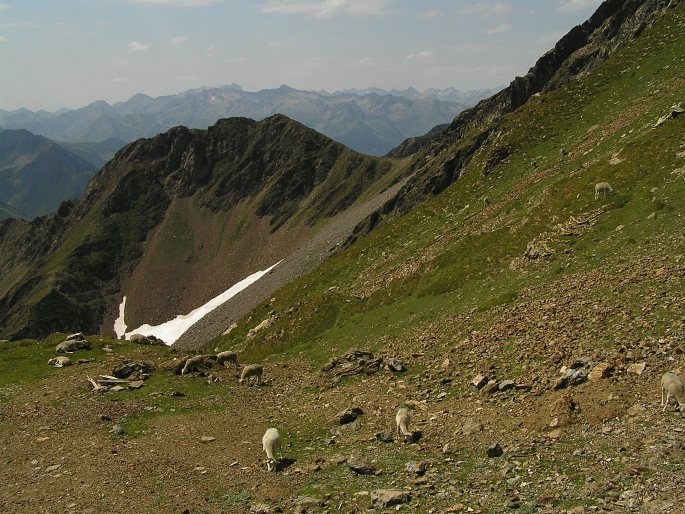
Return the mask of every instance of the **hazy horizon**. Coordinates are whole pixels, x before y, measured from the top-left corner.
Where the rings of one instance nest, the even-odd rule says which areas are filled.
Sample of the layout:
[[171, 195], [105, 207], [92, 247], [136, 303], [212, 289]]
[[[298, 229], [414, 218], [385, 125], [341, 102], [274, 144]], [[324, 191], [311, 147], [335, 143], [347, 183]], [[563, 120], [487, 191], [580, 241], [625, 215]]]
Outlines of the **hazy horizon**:
[[77, 108], [101, 99], [113, 105], [140, 93], [154, 97], [177, 94], [187, 90], [236, 83], [247, 91], [274, 89], [284, 84], [296, 89], [332, 92], [347, 89], [446, 89], [451, 87], [464, 91], [498, 87], [523, 74], [571, 28], [587, 19], [601, 2], [597, 0], [460, 0], [425, 0], [419, 3], [406, 0], [264, 0], [248, 3], [231, 0], [68, 0], [53, 3], [42, 0], [0, 0], [0, 66], [3, 70], [3, 84], [0, 90], [0, 109], [12, 111], [21, 108], [52, 111]]

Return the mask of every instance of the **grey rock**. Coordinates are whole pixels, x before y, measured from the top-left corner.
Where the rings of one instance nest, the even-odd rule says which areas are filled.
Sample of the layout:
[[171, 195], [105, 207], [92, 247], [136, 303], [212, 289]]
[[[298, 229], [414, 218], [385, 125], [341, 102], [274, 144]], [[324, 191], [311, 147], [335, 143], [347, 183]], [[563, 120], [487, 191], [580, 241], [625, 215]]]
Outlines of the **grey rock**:
[[256, 514], [272, 514], [274, 511], [272, 507], [266, 504], [259, 503], [261, 504], [255, 504], [251, 505], [250, 510], [251, 513]]
[[499, 384], [498, 389], [499, 387], [499, 391], [506, 391], [514, 388], [516, 384], [515, 383], [514, 381], [510, 380], [505, 380], [500, 383]]
[[306, 496], [300, 496], [295, 499], [294, 503], [298, 507], [310, 507], [310, 508], [323, 506], [323, 501], [312, 497]]
[[406, 463], [405, 470], [410, 474], [418, 476], [423, 476], [426, 472], [429, 465], [429, 461], [425, 461], [419, 462], [411, 461]]
[[466, 435], [470, 435], [474, 434], [483, 430], [483, 426], [477, 419], [473, 418], [469, 418], [464, 421], [461, 428], [462, 434]]
[[484, 375], [480, 374], [478, 375], [472, 379], [471, 384], [477, 388], [480, 389], [486, 385], [488, 383], [488, 379]]
[[364, 457], [360, 455], [352, 455], [347, 461], [347, 465], [350, 470], [357, 474], [364, 475], [370, 475], [376, 473], [376, 469], [371, 462]]
[[371, 497], [372, 505], [376, 508], [385, 508], [406, 503], [411, 501], [412, 495], [410, 491], [394, 490], [381, 489], [372, 492]]
[[389, 430], [387, 430], [382, 432], [378, 432], [374, 434], [376, 440], [383, 442], [390, 443], [394, 442], [395, 435], [393, 431]]
[[335, 418], [338, 423], [342, 425], [350, 423], [356, 420], [359, 416], [363, 415], [363, 410], [360, 408], [355, 406], [347, 409], [336, 414]]

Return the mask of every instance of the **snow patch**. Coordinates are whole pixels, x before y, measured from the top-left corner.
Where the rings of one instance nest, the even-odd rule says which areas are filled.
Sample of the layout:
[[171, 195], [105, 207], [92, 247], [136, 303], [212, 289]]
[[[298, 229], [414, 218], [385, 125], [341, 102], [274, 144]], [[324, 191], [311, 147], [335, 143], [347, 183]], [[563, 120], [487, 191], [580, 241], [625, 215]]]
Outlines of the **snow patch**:
[[179, 315], [171, 320], [156, 326], [145, 324], [133, 330], [125, 332], [126, 326], [124, 322], [124, 311], [126, 296], [120, 306], [120, 317], [116, 319], [114, 329], [118, 337], [121, 337], [119, 330], [123, 327], [125, 338], [129, 340], [132, 334], [140, 334], [146, 336], [153, 335], [159, 338], [169, 345], [175, 343], [189, 328], [206, 315], [255, 282], [283, 261], [279, 261], [267, 269], [256, 272], [234, 285], [224, 292], [186, 315]]
[[117, 338], [121, 338], [125, 334], [127, 326], [125, 322], [125, 307], [127, 298], [125, 295], [119, 307], [119, 316], [114, 322], [114, 330], [116, 334]]

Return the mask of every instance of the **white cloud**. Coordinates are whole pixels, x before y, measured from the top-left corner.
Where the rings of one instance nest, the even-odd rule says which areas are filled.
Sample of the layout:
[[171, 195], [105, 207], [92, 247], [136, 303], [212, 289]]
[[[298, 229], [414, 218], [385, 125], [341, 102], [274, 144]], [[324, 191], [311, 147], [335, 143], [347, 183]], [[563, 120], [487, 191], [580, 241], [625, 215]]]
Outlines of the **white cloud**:
[[132, 82], [132, 79], [128, 77], [116, 77], [112, 79], [113, 84], [114, 83], [128, 83]]
[[496, 34], [508, 31], [512, 28], [512, 24], [510, 23], [505, 23], [500, 25], [499, 25], [486, 30], [486, 33], [492, 35], [492, 34]]
[[4, 3], [0, 3], [0, 10], [2, 10], [6, 9], [10, 7], [9, 4]]
[[2, 36], [0, 36], [0, 43], [8, 43], [8, 39], [6, 37]]
[[414, 53], [408, 55], [406, 59], [413, 61], [424, 62], [431, 61], [435, 57], [435, 53], [431, 51], [424, 51], [420, 52]]
[[178, 45], [183, 43], [187, 41], [189, 37], [185, 36], [175, 36], [170, 39], [169, 42], [172, 45]]
[[360, 59], [355, 63], [358, 65], [364, 67], [371, 67], [376, 65], [376, 61], [374, 58], [370, 57], [367, 57]]
[[137, 41], [133, 41], [128, 43], [128, 52], [131, 54], [144, 53], [148, 51], [149, 45], [147, 44], [141, 43]]
[[195, 7], [215, 5], [222, 2], [224, 0], [127, 0], [132, 3], [154, 5], [168, 6], [181, 7]]
[[19, 29], [34, 29], [43, 28], [42, 24], [31, 23], [25, 22], [20, 22], [18, 23], [0, 23], [0, 28]]
[[269, 0], [260, 7], [261, 12], [267, 14], [294, 15], [302, 15], [315, 18], [326, 19], [342, 15], [361, 16], [369, 16], [380, 15], [386, 12], [390, 0]]
[[602, 0], [560, 0], [559, 3], [558, 10], [563, 13], [568, 13], [577, 11], [582, 10], [588, 8], [596, 8], [600, 4]]
[[484, 17], [489, 17], [505, 15], [512, 11], [511, 7], [508, 3], [502, 2], [480, 1], [465, 4], [457, 9], [456, 14], [460, 16], [465, 16], [476, 15]]
[[422, 13], [421, 16], [423, 18], [432, 18], [439, 17], [442, 13], [438, 10], [430, 10]]

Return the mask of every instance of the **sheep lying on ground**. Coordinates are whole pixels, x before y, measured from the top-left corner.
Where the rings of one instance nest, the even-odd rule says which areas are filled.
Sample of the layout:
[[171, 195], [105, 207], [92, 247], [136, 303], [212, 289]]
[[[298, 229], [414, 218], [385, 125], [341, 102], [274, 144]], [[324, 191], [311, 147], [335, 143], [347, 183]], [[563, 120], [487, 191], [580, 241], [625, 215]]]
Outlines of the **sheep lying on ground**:
[[396, 415], [397, 438], [400, 439], [400, 434], [408, 437], [412, 436], [412, 432], [409, 431], [409, 426], [411, 419], [409, 408], [405, 406], [401, 406], [398, 411]]
[[263, 450], [265, 451], [267, 458], [266, 457], [267, 471], [275, 471], [277, 467], [277, 462], [274, 456], [274, 451], [278, 450], [280, 458], [282, 459], [281, 449], [280, 451], [281, 444], [279, 432], [276, 428], [268, 428], [262, 439]]
[[199, 371], [199, 368], [208, 364], [208, 361], [215, 361], [217, 360], [216, 356], [210, 355], [197, 355], [187, 359], [181, 371], [182, 376], [188, 373]]
[[600, 182], [595, 185], [595, 200], [599, 199], [600, 193], [604, 195], [605, 196], [609, 194], [609, 193], [613, 193], [613, 189], [609, 183], [607, 182]]
[[48, 365], [51, 365], [55, 367], [63, 367], [72, 365], [72, 362], [69, 357], [63, 356], [58, 356], [48, 361]]
[[230, 351], [225, 351], [217, 354], [216, 357], [218, 363], [227, 367], [229, 363], [233, 364], [237, 368], [238, 364], [237, 353]]
[[243, 383], [244, 379], [249, 379], [252, 377], [256, 377], [257, 385], [261, 385], [262, 381], [263, 367], [259, 364], [251, 364], [253, 365], [248, 365], [243, 368], [239, 381], [239, 383]]
[[685, 383], [682, 377], [672, 372], [668, 372], [663, 375], [661, 382], [662, 402], [664, 413], [672, 397], [677, 401], [681, 415], [685, 415]]

